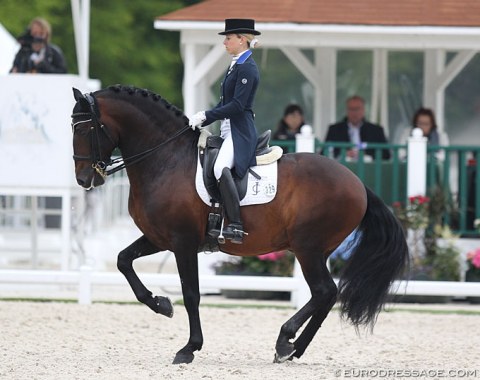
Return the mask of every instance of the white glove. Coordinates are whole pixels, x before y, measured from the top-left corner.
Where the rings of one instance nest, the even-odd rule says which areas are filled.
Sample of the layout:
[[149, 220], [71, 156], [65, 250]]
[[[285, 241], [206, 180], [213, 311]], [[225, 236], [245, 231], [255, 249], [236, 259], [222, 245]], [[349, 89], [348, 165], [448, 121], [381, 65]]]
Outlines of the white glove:
[[193, 128], [191, 129], [195, 130], [195, 128], [201, 126], [204, 121], [206, 120], [205, 111], [200, 111], [193, 115], [189, 120], [189, 125]]

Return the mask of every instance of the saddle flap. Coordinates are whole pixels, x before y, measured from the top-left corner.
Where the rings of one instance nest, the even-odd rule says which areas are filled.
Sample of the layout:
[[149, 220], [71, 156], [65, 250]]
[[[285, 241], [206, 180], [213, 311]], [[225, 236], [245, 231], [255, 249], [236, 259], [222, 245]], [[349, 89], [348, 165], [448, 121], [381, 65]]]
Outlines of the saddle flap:
[[267, 130], [258, 137], [257, 141], [256, 152], [256, 156], [259, 156], [270, 152], [271, 148], [269, 147], [269, 143], [271, 136], [271, 130]]
[[212, 136], [207, 137], [205, 150], [203, 152], [203, 178], [205, 186], [208, 192], [213, 200], [217, 201], [221, 200], [220, 192], [219, 192], [216, 178], [215, 178], [213, 170], [215, 162], [218, 156], [220, 148], [223, 142], [223, 140], [220, 136], [216, 136], [212, 135]]
[[[214, 165], [224, 140], [220, 136], [212, 135], [207, 137], [206, 142], [206, 146], [204, 150], [202, 163], [203, 169], [203, 178], [205, 186], [213, 201], [221, 202], [221, 197], [217, 182], [213, 172]], [[271, 134], [271, 130], [267, 130], [258, 137], [256, 149], [256, 156], [261, 156], [272, 152], [272, 148], [269, 145]], [[231, 172], [234, 176], [235, 182], [239, 195], [239, 199], [243, 199], [247, 191], [248, 173], [242, 179], [235, 175], [235, 169]]]

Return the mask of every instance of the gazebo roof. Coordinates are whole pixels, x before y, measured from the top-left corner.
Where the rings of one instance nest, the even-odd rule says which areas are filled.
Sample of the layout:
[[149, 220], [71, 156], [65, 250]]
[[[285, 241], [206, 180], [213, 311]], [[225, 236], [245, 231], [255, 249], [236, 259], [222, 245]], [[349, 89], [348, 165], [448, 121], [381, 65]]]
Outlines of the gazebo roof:
[[405, 0], [392, 2], [383, 0], [344, 0], [340, 3], [336, 0], [304, 0], [300, 2], [293, 0], [280, 0], [275, 2], [263, 0], [243, 0], [238, 2], [219, 0], [208, 0], [158, 17], [157, 20], [172, 21], [222, 21], [226, 18], [253, 18], [258, 22], [269, 23], [325, 24], [372, 25], [395, 26], [447, 26], [480, 27], [480, 0]]

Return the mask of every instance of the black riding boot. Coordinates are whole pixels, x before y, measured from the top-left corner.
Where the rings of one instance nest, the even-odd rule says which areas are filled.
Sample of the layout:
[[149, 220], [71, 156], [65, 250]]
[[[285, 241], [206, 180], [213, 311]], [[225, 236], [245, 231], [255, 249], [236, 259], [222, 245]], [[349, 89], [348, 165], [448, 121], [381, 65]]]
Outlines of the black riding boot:
[[227, 216], [230, 222], [228, 226], [223, 229], [223, 234], [226, 239], [230, 239], [232, 243], [239, 244], [243, 244], [243, 236], [244, 232], [240, 214], [239, 195], [229, 168], [223, 168], [222, 175], [219, 181], [219, 189]]

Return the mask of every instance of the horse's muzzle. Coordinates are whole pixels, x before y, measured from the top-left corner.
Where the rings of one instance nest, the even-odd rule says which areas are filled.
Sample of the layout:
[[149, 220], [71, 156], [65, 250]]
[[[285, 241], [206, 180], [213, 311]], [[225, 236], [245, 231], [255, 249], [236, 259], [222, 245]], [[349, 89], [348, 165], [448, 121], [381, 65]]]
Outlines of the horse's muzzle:
[[105, 178], [92, 168], [88, 168], [90, 169], [80, 171], [76, 176], [77, 184], [88, 190], [89, 189], [103, 185], [105, 182]]

